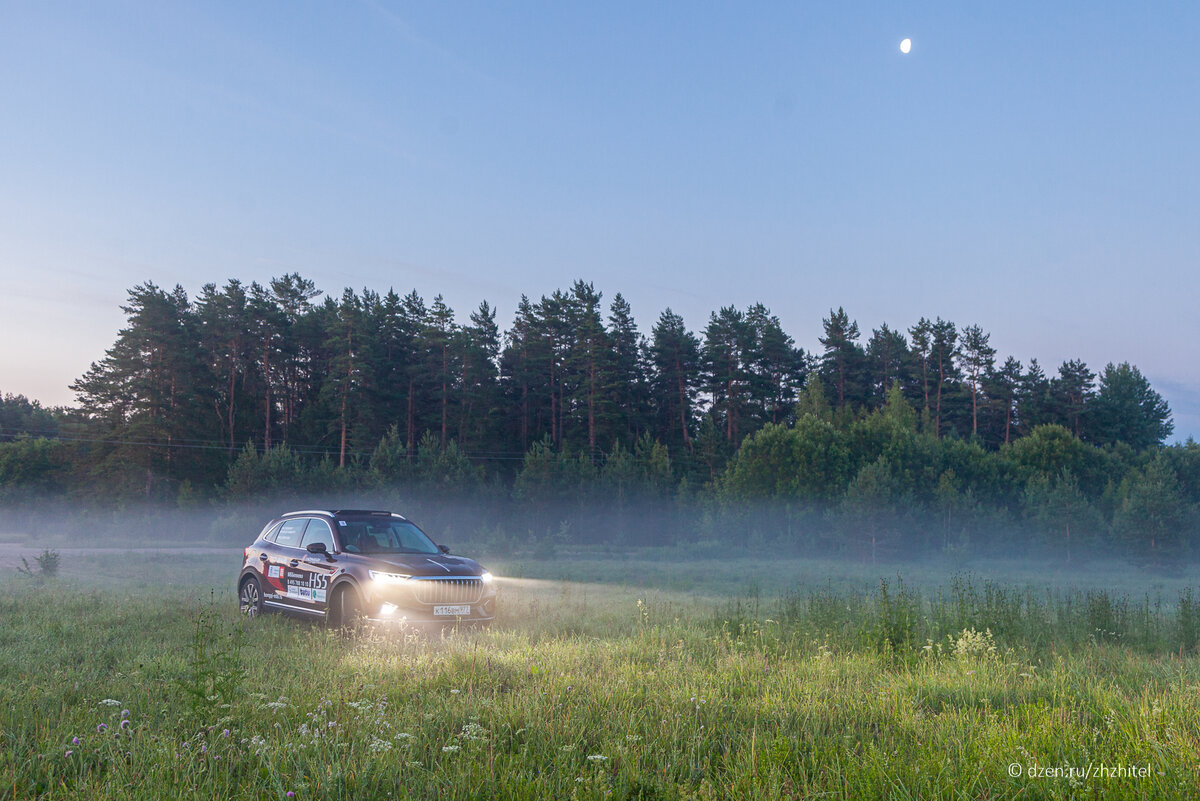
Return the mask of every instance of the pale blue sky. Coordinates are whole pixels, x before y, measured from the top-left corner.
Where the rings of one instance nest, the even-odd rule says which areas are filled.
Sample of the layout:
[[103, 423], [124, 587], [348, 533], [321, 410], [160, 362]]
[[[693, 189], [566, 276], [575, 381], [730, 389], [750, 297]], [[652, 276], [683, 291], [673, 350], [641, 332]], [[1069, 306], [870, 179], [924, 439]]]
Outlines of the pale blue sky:
[[195, 292], [204, 281], [264, 280], [295, 269], [333, 293], [349, 286], [443, 294], [461, 316], [487, 298], [507, 325], [520, 293], [538, 296], [581, 277], [628, 298], [644, 332], [668, 305], [697, 330], [720, 305], [766, 302], [801, 346], [814, 349], [828, 308], [843, 305], [867, 333], [882, 322], [907, 329], [922, 314], [985, 327], [1002, 356], [1037, 357], [1051, 371], [1065, 358], [1136, 363], [1173, 404], [1179, 436], [1200, 435], [1200, 277], [1200, 7], [1195, 3], [698, 3], [692, 3], [0, 3], [0, 388], [55, 404], [73, 400], [66, 386], [114, 341], [126, 288], [146, 280]]

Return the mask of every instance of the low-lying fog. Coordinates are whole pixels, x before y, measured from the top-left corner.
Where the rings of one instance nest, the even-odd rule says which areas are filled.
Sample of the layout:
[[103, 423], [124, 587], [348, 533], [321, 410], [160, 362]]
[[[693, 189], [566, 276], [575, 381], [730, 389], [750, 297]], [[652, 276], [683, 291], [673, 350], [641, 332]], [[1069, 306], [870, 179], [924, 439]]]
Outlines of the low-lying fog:
[[1139, 559], [1090, 544], [1086, 533], [1080, 533], [1070, 553], [1039, 547], [1016, 529], [974, 534], [976, 542], [943, 545], [937, 532], [920, 551], [909, 547], [914, 531], [875, 530], [875, 556], [857, 540], [831, 528], [815, 510], [714, 509], [701, 516], [668, 505], [624, 507], [562, 505], [519, 514], [500, 506], [376, 495], [372, 496], [287, 499], [236, 504], [219, 502], [192, 509], [140, 506], [117, 509], [89, 509], [54, 499], [0, 511], [0, 569], [12, 579], [23, 564], [49, 548], [60, 553], [62, 578], [90, 584], [128, 577], [119, 554], [163, 550], [164, 557], [193, 566], [179, 578], [191, 585], [232, 586], [244, 549], [274, 515], [302, 508], [384, 508], [406, 515], [455, 553], [473, 556], [504, 577], [619, 585], [712, 598], [758, 598], [823, 587], [841, 591], [878, 588], [880, 581], [933, 589], [964, 575], [983, 581], [1051, 589], [1103, 589], [1127, 595], [1171, 598], [1200, 583], [1200, 566], [1181, 559]]

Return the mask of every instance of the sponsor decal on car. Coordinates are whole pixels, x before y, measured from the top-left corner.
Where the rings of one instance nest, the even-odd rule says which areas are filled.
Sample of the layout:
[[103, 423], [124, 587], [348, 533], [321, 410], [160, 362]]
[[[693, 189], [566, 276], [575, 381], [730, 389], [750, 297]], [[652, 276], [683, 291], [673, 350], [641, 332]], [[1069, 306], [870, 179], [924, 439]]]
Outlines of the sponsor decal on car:
[[326, 596], [329, 576], [301, 571], [285, 571], [285, 580], [287, 585], [285, 593], [288, 597], [303, 601], [320, 603], [326, 601]]

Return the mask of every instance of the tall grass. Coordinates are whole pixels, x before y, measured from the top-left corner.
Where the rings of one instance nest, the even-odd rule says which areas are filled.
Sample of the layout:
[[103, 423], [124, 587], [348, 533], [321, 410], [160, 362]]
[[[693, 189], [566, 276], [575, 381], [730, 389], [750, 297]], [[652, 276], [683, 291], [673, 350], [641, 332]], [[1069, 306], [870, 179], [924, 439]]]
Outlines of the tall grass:
[[[273, 615], [243, 622], [231, 600], [213, 602], [196, 586], [174, 593], [54, 586], [28, 587], [0, 601], [0, 798], [577, 798], [581, 799], [1198, 797], [1200, 664], [1194, 656], [1196, 617], [1193, 596], [1128, 598], [1103, 591], [1018, 588], [962, 576], [941, 587], [915, 587], [897, 578], [861, 591], [811, 587], [778, 597], [749, 595], [712, 602], [678, 594], [539, 580], [514, 580], [502, 587], [502, 617], [489, 631], [434, 633], [363, 631], [353, 637]], [[1080, 777], [1064, 770], [1099, 766], [1150, 766], [1144, 778]], [[1030, 778], [1034, 767], [1056, 769], [1060, 776]]]

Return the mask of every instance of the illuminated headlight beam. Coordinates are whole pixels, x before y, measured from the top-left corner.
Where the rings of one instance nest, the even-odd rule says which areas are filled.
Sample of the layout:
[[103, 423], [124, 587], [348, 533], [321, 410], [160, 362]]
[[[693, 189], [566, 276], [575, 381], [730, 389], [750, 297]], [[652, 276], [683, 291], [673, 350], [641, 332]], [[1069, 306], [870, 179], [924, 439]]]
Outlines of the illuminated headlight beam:
[[491, 583], [494, 577], [490, 572], [485, 570], [480, 574], [480, 580], [484, 583]]
[[384, 584], [395, 584], [407, 582], [411, 579], [411, 575], [392, 573], [370, 570], [369, 574], [372, 580]]

